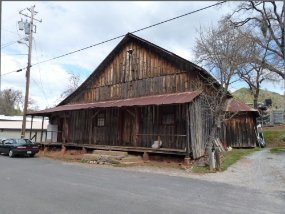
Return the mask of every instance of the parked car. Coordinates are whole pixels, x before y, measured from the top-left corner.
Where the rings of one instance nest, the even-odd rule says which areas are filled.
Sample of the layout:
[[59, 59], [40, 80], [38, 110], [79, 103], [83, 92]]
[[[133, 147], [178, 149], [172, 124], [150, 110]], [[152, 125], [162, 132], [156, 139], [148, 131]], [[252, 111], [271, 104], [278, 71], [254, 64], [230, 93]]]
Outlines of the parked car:
[[34, 157], [37, 152], [38, 154], [39, 150], [39, 146], [28, 139], [19, 139], [9, 138], [11, 139], [6, 139], [1, 141], [0, 144], [0, 153], [8, 154], [10, 156], [8, 157], [13, 157], [19, 155]]
[[8, 139], [7, 138], [3, 137], [0, 137], [0, 143], [4, 140]]

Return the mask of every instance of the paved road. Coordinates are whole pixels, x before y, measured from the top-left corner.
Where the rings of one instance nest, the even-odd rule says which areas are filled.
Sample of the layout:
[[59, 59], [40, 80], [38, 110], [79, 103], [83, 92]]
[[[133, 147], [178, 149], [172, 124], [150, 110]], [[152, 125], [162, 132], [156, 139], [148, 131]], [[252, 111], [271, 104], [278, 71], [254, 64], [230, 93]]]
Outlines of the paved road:
[[59, 161], [50, 160], [43, 158], [9, 158], [5, 156], [0, 156], [0, 214], [89, 214], [152, 213], [189, 213], [193, 214], [198, 213], [211, 213], [215, 214], [226, 213], [284, 213], [285, 207], [285, 192], [279, 192], [268, 194], [263, 194], [257, 190], [247, 189], [243, 187], [237, 187], [226, 184], [212, 182], [196, 179], [130, 171], [123, 170], [119, 168], [110, 168], [94, 167], [63, 163]]

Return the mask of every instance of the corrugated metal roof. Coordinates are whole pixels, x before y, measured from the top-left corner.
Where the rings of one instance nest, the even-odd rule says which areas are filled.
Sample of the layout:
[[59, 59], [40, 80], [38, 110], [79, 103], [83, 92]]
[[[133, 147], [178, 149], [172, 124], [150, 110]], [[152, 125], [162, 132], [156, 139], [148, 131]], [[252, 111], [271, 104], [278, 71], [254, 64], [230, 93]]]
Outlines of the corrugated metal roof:
[[29, 114], [30, 115], [43, 115], [48, 114], [54, 112], [66, 111], [75, 110], [85, 109], [100, 108], [121, 107], [128, 106], [139, 106], [156, 105], [177, 104], [186, 103], [190, 102], [202, 92], [199, 91], [194, 91], [190, 92], [186, 92], [169, 94], [157, 95], [141, 97], [125, 99], [99, 102], [81, 104], [77, 104], [63, 105], [48, 109], [36, 112]]
[[252, 108], [244, 103], [240, 101], [236, 100], [232, 98], [230, 99], [228, 99], [227, 102], [226, 107], [226, 111], [231, 112], [254, 112], [258, 113], [258, 111], [256, 109]]

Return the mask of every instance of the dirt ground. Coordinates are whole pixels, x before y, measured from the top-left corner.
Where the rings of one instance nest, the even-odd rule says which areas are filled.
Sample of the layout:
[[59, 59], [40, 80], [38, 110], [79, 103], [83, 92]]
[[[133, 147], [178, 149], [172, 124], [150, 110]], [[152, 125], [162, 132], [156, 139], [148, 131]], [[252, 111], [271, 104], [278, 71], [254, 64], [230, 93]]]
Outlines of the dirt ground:
[[[162, 169], [154, 170], [155, 173], [159, 173], [166, 174], [173, 176], [179, 176], [188, 177], [218, 182], [225, 183], [237, 186], [241, 186], [266, 192], [285, 191], [285, 153], [275, 154], [270, 153], [269, 149], [264, 149], [264, 150], [253, 153], [243, 158], [223, 172], [212, 173], [202, 174], [197, 174], [191, 173], [191, 169], [182, 171], [183, 170], [166, 170]], [[137, 167], [132, 169], [147, 172], [153, 172], [153, 170], [149, 168], [145, 167]]]
[[270, 153], [269, 149], [264, 149], [264, 150], [252, 153], [252, 154], [240, 160], [235, 164], [230, 167], [226, 171], [219, 173], [199, 175], [191, 175], [191, 177], [198, 177], [202, 179], [225, 183], [239, 186], [243, 186], [254, 189], [261, 190], [268, 192], [281, 191], [285, 191], [285, 152], [278, 154], [274, 154]]
[[[191, 167], [187, 169], [178, 161], [171, 161], [167, 160], [162, 162], [158, 160], [153, 160], [146, 163], [134, 166], [124, 167], [119, 167], [123, 170], [163, 174], [171, 176], [180, 176], [225, 183], [237, 186], [241, 186], [266, 192], [285, 192], [285, 153], [275, 154], [270, 153], [269, 149], [264, 149], [264, 150], [252, 153], [252, 154], [243, 158], [223, 172], [200, 174], [195, 174], [191, 172]], [[81, 164], [86, 167], [102, 167], [119, 168], [113, 166], [107, 165], [90, 164], [86, 163], [79, 163], [83, 155], [81, 151], [72, 150], [65, 152], [64, 157], [60, 151], [53, 151], [44, 153], [41, 151], [38, 156], [43, 157], [48, 157], [65, 161], [66, 164]]]

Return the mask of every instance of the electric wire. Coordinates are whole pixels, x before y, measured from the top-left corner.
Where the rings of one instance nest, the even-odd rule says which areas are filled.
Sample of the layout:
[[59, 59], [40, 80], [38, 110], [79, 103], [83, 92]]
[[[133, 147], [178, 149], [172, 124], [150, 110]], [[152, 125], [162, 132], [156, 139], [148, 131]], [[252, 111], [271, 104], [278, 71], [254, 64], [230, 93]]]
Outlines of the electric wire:
[[[48, 100], [47, 99], [47, 95], [45, 91], [42, 83], [41, 72], [40, 65], [36, 66], [38, 67], [39, 77], [40, 87], [39, 87], [43, 93], [47, 106], [49, 106]], [[34, 42], [34, 46], [36, 54], [36, 60], [39, 61], [38, 58], [37, 45], [35, 40], [33, 37]]]
[[[18, 53], [20, 54], [6, 54], [10, 56], [17, 55], [29, 55], [27, 54], [22, 54]], [[1, 54], [2, 54], [2, 53], [1, 52]]]
[[14, 44], [18, 42], [16, 41], [11, 41], [11, 42], [3, 44], [1, 47], [1, 49], [5, 48]]
[[13, 34], [18, 34], [16, 32], [12, 32], [12, 31], [1, 28], [1, 32], [2, 30]]
[[[179, 16], [162, 21], [155, 24], [150, 25], [131, 32], [129, 32], [133, 34], [150, 28], [166, 23], [183, 17], [199, 12], [222, 4], [226, 2], [227, 1], [221, 1], [216, 3], [199, 9], [183, 14]], [[40, 64], [55, 60], [81, 51], [106, 43], [116, 40], [125, 36], [127, 34], [123, 34], [118, 36], [117, 36], [107, 40], [94, 44], [80, 49], [63, 54], [46, 60], [41, 61], [31, 65], [30, 67]], [[18, 69], [17, 71], [13, 71], [11, 72], [2, 74], [2, 76], [5, 75], [15, 72], [19, 72], [28, 67], [23, 67], [25, 68]]]

